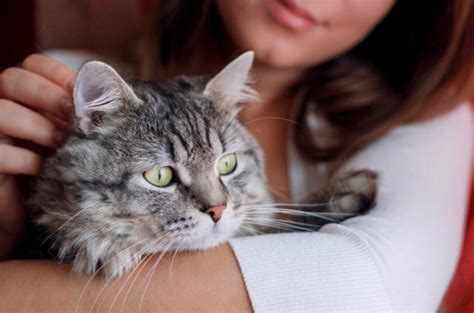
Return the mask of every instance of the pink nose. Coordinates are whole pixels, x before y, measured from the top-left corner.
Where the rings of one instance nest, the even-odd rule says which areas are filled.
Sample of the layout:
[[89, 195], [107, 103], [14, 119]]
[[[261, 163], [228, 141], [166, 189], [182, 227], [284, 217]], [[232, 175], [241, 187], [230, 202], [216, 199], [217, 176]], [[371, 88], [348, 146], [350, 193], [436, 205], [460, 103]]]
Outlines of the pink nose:
[[226, 205], [220, 205], [218, 206], [212, 207], [207, 209], [205, 212], [209, 214], [215, 223], [217, 223], [221, 218]]

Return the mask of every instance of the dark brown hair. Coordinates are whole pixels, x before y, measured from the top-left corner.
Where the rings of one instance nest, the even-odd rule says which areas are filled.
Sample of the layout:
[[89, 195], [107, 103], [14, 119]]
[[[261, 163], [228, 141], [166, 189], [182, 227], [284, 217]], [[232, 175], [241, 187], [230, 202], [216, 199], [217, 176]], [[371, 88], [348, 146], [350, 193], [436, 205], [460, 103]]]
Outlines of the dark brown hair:
[[[299, 87], [305, 92], [305, 100], [296, 119], [304, 126], [296, 129], [296, 143], [305, 156], [316, 161], [340, 160], [379, 137], [397, 125], [431, 117], [449, 110], [471, 95], [474, 82], [474, 1], [458, 0], [433, 0], [428, 3], [420, 1], [398, 0], [391, 11], [366, 39], [349, 52], [326, 63], [309, 69]], [[213, 51], [226, 52], [229, 46], [228, 38], [218, 15], [214, 0], [170, 1], [161, 1], [153, 41], [157, 44], [154, 56], [162, 73], [172, 75], [182, 72], [197, 74], [203, 67], [213, 71], [216, 65], [205, 61], [214, 59]], [[311, 127], [311, 118], [318, 118], [328, 124], [328, 129], [316, 131]]]

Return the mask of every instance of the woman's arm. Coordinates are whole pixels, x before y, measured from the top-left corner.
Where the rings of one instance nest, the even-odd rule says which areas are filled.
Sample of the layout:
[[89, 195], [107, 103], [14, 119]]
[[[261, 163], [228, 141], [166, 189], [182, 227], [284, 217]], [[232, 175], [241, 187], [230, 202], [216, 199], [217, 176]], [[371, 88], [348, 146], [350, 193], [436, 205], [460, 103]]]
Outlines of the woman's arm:
[[358, 169], [369, 168], [380, 172], [380, 189], [377, 206], [366, 215], [350, 219], [342, 224], [329, 224], [317, 233], [300, 233], [250, 237], [232, 239], [231, 243], [240, 265], [253, 307], [256, 312], [271, 311], [375, 311], [435, 311], [454, 271], [461, 246], [471, 168], [472, 144], [473, 140], [471, 110], [465, 105], [441, 117], [425, 122], [398, 128], [359, 153], [346, 164], [346, 168]]
[[[367, 215], [351, 219], [340, 225], [328, 225], [319, 232], [270, 235], [234, 239], [231, 243], [239, 261], [254, 311], [341, 310], [412, 310], [435, 311], [456, 264], [462, 238], [472, 144], [471, 111], [465, 106], [449, 114], [426, 123], [400, 128], [358, 154], [346, 166], [355, 168], [368, 167], [381, 172], [381, 189], [377, 207]], [[169, 255], [164, 258], [154, 274], [145, 297], [143, 312], [162, 310], [227, 311], [251, 311], [250, 305], [237, 263], [228, 245], [210, 251], [190, 254], [179, 254], [171, 266], [173, 257]], [[87, 281], [87, 277], [82, 278], [71, 275], [68, 268], [51, 262], [16, 261], [0, 263], [0, 307], [7, 312], [27, 312], [33, 309], [38, 312], [62, 312], [75, 306]], [[147, 264], [131, 290], [123, 312], [136, 312], [146, 281], [146, 276], [153, 264], [153, 260]], [[101, 280], [95, 279], [87, 288], [80, 307], [81, 311], [89, 312], [102, 288]], [[125, 282], [126, 276], [110, 286], [97, 302], [105, 312], [110, 308], [118, 291]], [[113, 306], [113, 311], [118, 312], [126, 292], [121, 292]]]
[[[0, 312], [73, 312], [81, 293], [85, 289], [78, 312], [90, 312], [98, 294], [101, 294], [96, 304], [102, 304], [102, 311], [107, 312], [110, 307], [113, 312], [119, 311], [123, 300], [131, 283], [135, 281], [126, 302], [123, 312], [138, 312], [138, 306], [148, 279], [146, 275], [151, 272], [156, 259], [151, 259], [141, 269], [141, 275], [135, 280], [134, 276], [126, 276], [107, 286], [102, 294], [103, 281], [95, 277], [88, 286], [88, 276], [81, 277], [71, 274], [69, 267], [59, 265], [52, 261], [16, 261], [0, 262]], [[167, 255], [160, 262], [148, 286], [142, 312], [156, 312], [157, 307], [166, 311], [184, 310], [203, 311], [234, 311], [245, 312], [251, 311], [250, 304], [238, 265], [228, 244], [212, 250], [200, 253], [189, 253], [173, 256]], [[62, 112], [59, 99], [63, 96], [73, 80], [75, 74], [73, 70], [42, 56], [34, 55], [25, 60], [23, 69], [11, 69], [6, 80], [4, 74], [0, 75], [0, 99], [3, 95], [12, 98], [30, 96], [30, 100], [35, 99], [30, 105], [37, 107], [38, 103], [50, 109], [53, 114]], [[14, 217], [22, 211], [15, 206], [23, 204], [20, 200], [12, 202], [19, 190], [12, 191], [4, 185], [0, 184], [0, 216], [0, 218], [9, 227], [13, 226]], [[4, 225], [0, 225], [0, 257], [7, 257], [15, 242], [10, 237], [20, 237], [20, 235], [1, 232]], [[33, 127], [32, 136], [33, 141], [42, 144], [46, 141], [36, 118], [25, 124]], [[69, 66], [81, 63], [81, 56], [57, 52], [58, 56], [70, 60]], [[24, 167], [16, 166], [15, 173], [36, 174], [37, 167], [27, 172]], [[38, 84], [42, 84], [41, 93], [32, 97], [33, 91], [38, 91]], [[14, 84], [15, 80], [21, 73], [22, 85]], [[8, 86], [22, 87], [14, 92]], [[2, 166], [10, 163], [0, 162], [0, 173], [2, 173]], [[6, 183], [5, 177], [0, 175], [0, 182]], [[12, 159], [25, 161], [25, 157]], [[113, 306], [114, 298], [118, 293], [117, 299]], [[15, 122], [19, 124], [19, 119], [15, 117]], [[121, 286], [125, 286], [120, 293]]]
[[[318, 233], [269, 235], [234, 239], [231, 244], [238, 258], [255, 311], [323, 310], [388, 310], [393, 309], [434, 310], [449, 280], [455, 265], [461, 242], [472, 144], [470, 111], [465, 107], [427, 123], [399, 128], [358, 154], [346, 166], [356, 168], [370, 168], [381, 172], [381, 192], [377, 207], [367, 215], [349, 220], [342, 225], [328, 225]], [[225, 309], [250, 310], [249, 303], [238, 266], [228, 245], [207, 252], [176, 256], [177, 263], [171, 267], [172, 256], [166, 256], [151, 281], [144, 306], [154, 312], [157, 307], [221, 311]], [[72, 276], [65, 267], [61, 267], [52, 262], [0, 262], [0, 310], [13, 311], [62, 311], [77, 301], [88, 279]], [[86, 305], [80, 307], [88, 312], [102, 286], [95, 279], [83, 298]], [[141, 292], [132, 287], [130, 310], [135, 313]], [[112, 305], [113, 297], [105, 296], [103, 308]], [[140, 276], [134, 285], [145, 286]], [[150, 262], [142, 272], [149, 271]], [[122, 303], [120, 294], [116, 302]], [[105, 290], [115, 291], [113, 286]], [[115, 284], [120, 287], [122, 280]]]
[[[50, 261], [12, 261], [0, 263], [0, 312], [75, 312], [76, 306], [79, 312], [113, 312], [119, 312], [124, 302], [123, 312], [139, 312], [139, 306], [149, 277], [158, 258], [154, 257], [136, 271], [110, 283], [103, 289], [105, 281], [96, 277], [88, 284], [89, 276], [78, 276], [71, 273], [69, 267]], [[252, 312], [251, 307], [238, 265], [231, 249], [227, 244], [209, 251], [194, 253], [181, 253], [174, 256], [170, 254], [163, 257], [153, 274], [144, 297], [142, 312], [190, 312]], [[129, 287], [131, 291], [126, 298]]]

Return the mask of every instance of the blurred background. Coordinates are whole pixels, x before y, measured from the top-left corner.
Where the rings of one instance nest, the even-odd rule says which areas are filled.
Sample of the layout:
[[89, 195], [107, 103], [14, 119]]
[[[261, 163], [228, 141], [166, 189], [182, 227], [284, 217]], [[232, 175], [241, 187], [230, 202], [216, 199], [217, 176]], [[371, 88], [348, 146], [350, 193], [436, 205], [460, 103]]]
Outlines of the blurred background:
[[7, 67], [16, 65], [26, 56], [34, 52], [60, 48], [93, 51], [101, 54], [126, 60], [133, 57], [133, 52], [143, 35], [148, 23], [151, 19], [155, 0], [15, 0], [0, 0], [0, 72]]

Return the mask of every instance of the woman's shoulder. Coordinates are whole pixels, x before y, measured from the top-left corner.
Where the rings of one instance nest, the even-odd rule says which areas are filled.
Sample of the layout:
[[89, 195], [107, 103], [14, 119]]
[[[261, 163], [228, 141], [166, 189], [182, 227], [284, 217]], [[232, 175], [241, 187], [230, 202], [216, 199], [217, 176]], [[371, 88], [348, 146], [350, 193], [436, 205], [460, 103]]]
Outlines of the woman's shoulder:
[[[463, 147], [455, 153], [467, 154], [466, 158], [473, 158], [472, 146], [474, 134], [473, 109], [471, 103], [466, 102], [443, 114], [427, 120], [398, 126], [362, 149], [347, 161], [342, 168], [369, 168], [383, 160], [391, 160], [390, 168], [407, 166], [411, 159], [403, 156], [407, 154], [411, 155], [414, 150], [422, 152], [438, 147], [438, 156], [444, 156], [448, 160], [450, 151], [445, 150], [449, 147]], [[315, 189], [320, 188], [319, 184], [327, 177], [327, 166], [323, 164], [316, 164], [308, 161], [300, 155], [291, 141], [289, 147], [289, 164], [290, 180], [294, 199], [299, 199]], [[431, 156], [421, 154], [417, 157], [428, 160]]]
[[394, 128], [392, 132], [395, 133], [411, 132], [424, 129], [435, 130], [441, 130], [447, 128], [454, 130], [466, 131], [466, 134], [472, 134], [473, 126], [473, 107], [471, 102], [467, 101], [460, 104], [453, 109], [444, 113], [429, 119], [404, 125]]
[[[377, 151], [377, 157], [381, 153], [391, 153], [398, 151], [410, 150], [416, 147], [420, 148], [439, 146], [439, 153], [445, 156], [449, 152], [442, 149], [441, 145], [463, 147], [463, 153], [469, 153], [472, 158], [472, 145], [474, 134], [473, 111], [472, 105], [467, 101], [449, 111], [432, 118], [399, 126], [394, 128], [382, 137], [365, 147], [362, 151], [363, 155], [371, 155], [370, 151]], [[464, 149], [470, 147], [471, 149]]]

